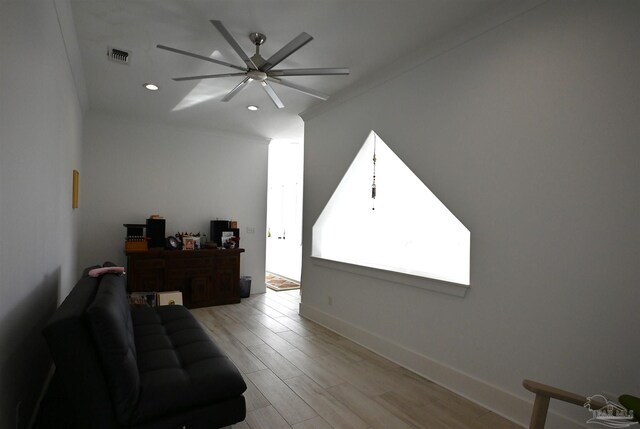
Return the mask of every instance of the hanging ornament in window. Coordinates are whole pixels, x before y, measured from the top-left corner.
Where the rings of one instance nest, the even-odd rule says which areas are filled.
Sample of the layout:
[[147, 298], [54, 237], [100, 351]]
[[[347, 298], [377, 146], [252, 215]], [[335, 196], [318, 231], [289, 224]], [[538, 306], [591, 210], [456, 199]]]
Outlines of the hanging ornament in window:
[[373, 164], [373, 179], [371, 191], [372, 205], [372, 210], [375, 210], [375, 200], [377, 191], [376, 190], [376, 160], [377, 162], [376, 153], [376, 137], [377, 137], [374, 133], [374, 143]]

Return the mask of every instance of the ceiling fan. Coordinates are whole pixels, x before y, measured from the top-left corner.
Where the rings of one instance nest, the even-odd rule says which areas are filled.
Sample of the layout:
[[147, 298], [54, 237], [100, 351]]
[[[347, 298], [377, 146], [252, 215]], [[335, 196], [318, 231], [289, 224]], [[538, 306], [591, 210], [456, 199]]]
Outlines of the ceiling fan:
[[174, 81], [182, 81], [239, 76], [244, 76], [243, 80], [220, 100], [224, 102], [229, 101], [253, 80], [258, 81], [277, 108], [283, 108], [284, 105], [269, 83], [273, 83], [284, 86], [323, 100], [327, 100], [329, 96], [320, 92], [282, 79], [285, 76], [349, 75], [349, 68], [321, 68], [287, 69], [274, 70], [274, 67], [313, 39], [309, 34], [303, 32], [266, 60], [260, 54], [260, 47], [266, 40], [266, 35], [255, 32], [249, 34], [250, 39], [257, 49], [255, 53], [251, 58], [246, 54], [226, 28], [221, 21], [211, 20], [213, 24], [244, 62], [245, 66], [239, 66], [219, 60], [163, 45], [158, 44], [157, 48], [188, 56], [232, 68], [241, 71], [235, 73], [215, 74], [185, 77], [173, 78]]

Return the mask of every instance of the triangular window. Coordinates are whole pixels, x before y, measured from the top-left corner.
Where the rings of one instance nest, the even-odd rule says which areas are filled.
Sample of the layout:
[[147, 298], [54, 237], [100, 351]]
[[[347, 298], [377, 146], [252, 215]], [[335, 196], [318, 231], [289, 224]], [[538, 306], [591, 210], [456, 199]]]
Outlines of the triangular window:
[[[462, 284], [469, 285], [470, 257], [470, 232], [382, 140], [372, 130], [313, 227], [312, 236], [312, 256], [324, 259]], [[375, 155], [375, 198], [371, 198], [374, 170], [374, 151]]]

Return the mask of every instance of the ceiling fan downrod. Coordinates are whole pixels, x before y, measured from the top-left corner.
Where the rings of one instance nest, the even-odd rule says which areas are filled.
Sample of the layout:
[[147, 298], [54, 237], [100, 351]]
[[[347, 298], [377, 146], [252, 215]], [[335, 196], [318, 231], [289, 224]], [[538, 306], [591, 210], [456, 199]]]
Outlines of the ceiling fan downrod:
[[[259, 68], [263, 65], [265, 61], [260, 54], [260, 47], [266, 40], [266, 35], [258, 32], [253, 32], [249, 34], [250, 41], [255, 45], [255, 54], [251, 59], [254, 65]], [[264, 79], [257, 79], [263, 82], [266, 78], [266, 73]]]

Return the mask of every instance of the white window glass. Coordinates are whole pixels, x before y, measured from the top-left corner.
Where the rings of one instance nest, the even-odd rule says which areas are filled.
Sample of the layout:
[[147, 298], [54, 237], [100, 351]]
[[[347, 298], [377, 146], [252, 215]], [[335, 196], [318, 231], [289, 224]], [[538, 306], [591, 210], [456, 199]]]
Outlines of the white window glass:
[[[372, 130], [313, 227], [312, 236], [312, 256], [324, 259], [469, 285], [470, 257], [470, 232], [380, 138]], [[376, 155], [376, 199], [371, 198], [374, 146]]]

